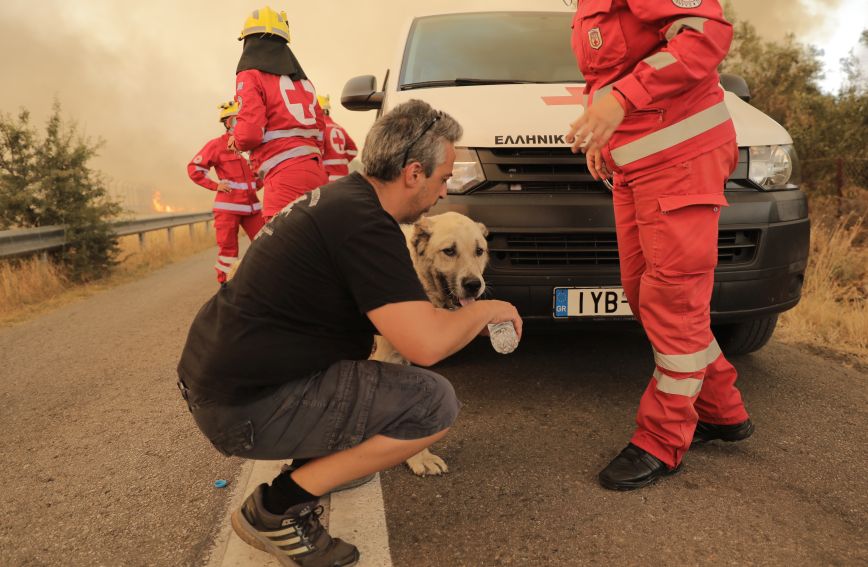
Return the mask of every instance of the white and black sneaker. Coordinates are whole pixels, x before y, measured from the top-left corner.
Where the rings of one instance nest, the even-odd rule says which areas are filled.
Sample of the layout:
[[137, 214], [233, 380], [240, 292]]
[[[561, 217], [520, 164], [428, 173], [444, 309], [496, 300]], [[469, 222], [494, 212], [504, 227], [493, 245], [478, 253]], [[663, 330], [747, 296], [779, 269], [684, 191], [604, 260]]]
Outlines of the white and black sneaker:
[[304, 503], [291, 507], [282, 515], [276, 515], [267, 511], [263, 504], [263, 496], [266, 485], [262, 483], [231, 516], [231, 523], [234, 530], [243, 541], [276, 557], [281, 565], [289, 567], [348, 567], [356, 564], [359, 558], [359, 553], [356, 547], [337, 538], [332, 538], [319, 521], [322, 509], [315, 501]]

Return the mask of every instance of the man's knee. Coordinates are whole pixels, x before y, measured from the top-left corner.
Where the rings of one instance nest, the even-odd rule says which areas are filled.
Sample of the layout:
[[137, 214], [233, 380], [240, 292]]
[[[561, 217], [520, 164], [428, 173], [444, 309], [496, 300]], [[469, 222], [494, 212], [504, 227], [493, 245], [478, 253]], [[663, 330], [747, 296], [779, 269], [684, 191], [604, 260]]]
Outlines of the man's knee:
[[429, 395], [431, 400], [428, 413], [428, 417], [432, 423], [435, 423], [443, 429], [450, 427], [455, 421], [460, 410], [460, 403], [452, 385], [447, 379], [440, 375], [426, 370], [426, 375], [429, 382], [428, 386], [430, 391]]

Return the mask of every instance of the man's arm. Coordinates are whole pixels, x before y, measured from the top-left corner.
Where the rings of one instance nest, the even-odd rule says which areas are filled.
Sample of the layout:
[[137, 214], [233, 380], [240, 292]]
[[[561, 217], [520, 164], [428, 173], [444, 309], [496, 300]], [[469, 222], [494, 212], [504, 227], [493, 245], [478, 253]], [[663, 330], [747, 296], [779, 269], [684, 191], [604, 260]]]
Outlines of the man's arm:
[[705, 0], [693, 8], [681, 8], [675, 2], [648, 0], [628, 0], [629, 9], [640, 19], [650, 24], [659, 26], [660, 38], [667, 42], [662, 49], [639, 62], [631, 73], [614, 83], [614, 87], [637, 108], [647, 107], [655, 102], [684, 91], [707, 78], [715, 71], [728, 52], [733, 36], [732, 25], [725, 19], [718, 0]]
[[213, 140], [200, 150], [188, 164], [187, 169], [189, 178], [199, 185], [212, 191], [218, 190], [218, 183], [208, 177], [211, 168], [214, 164], [214, 145]]
[[262, 144], [265, 128], [267, 124], [265, 100], [265, 95], [261, 84], [255, 71], [250, 70], [239, 73], [236, 78], [236, 100], [239, 104], [239, 111], [233, 133], [235, 149], [239, 151], [249, 151]]
[[412, 301], [388, 304], [370, 311], [366, 314], [377, 329], [406, 359], [421, 366], [430, 366], [461, 350], [489, 324], [511, 320], [520, 339], [522, 330], [522, 321], [515, 307], [506, 302], [491, 300], [482, 300], [453, 311], [436, 308], [428, 301]]

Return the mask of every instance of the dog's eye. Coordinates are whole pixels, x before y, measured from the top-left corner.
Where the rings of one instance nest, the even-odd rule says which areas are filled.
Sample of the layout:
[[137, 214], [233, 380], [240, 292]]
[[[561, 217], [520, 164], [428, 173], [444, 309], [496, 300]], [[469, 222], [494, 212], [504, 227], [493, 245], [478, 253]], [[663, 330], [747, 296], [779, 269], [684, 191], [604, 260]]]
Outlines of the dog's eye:
[[481, 247], [477, 247], [476, 252], [476, 256], [481, 256], [483, 255], [485, 251]]
[[442, 252], [446, 255], [450, 257], [452, 257], [456, 255], [456, 249], [454, 246], [442, 250]]

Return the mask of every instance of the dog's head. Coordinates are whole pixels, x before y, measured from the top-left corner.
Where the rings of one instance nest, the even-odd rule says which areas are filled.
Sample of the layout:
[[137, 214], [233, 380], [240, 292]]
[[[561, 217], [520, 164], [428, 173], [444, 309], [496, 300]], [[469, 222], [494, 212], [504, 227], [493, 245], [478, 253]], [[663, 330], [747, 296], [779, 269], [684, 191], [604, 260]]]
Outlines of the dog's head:
[[483, 273], [488, 261], [487, 229], [484, 225], [458, 213], [450, 212], [423, 218], [414, 224], [408, 239], [415, 267], [432, 302], [438, 307], [449, 308], [458, 307], [479, 298], [485, 290]]

